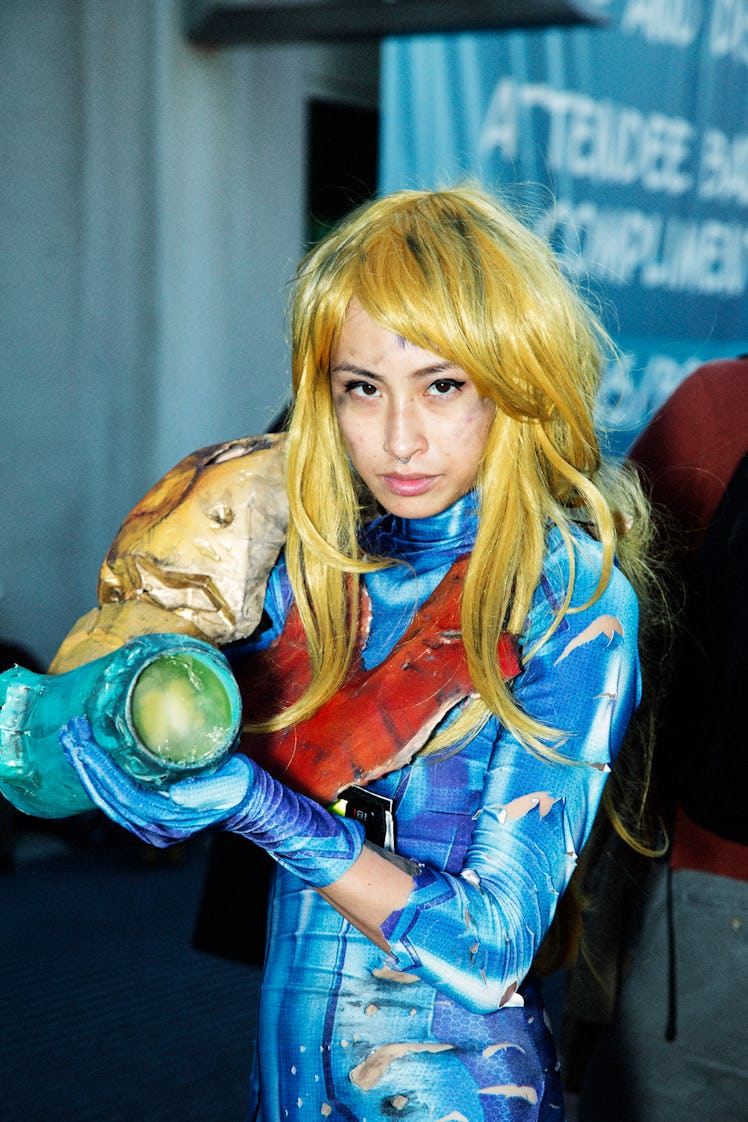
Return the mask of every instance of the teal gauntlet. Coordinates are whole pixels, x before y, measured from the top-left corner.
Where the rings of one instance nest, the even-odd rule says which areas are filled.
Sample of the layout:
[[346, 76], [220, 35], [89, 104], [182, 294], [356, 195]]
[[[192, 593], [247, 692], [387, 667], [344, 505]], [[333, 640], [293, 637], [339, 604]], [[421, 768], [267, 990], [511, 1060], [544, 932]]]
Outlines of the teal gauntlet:
[[19, 811], [53, 819], [91, 809], [93, 805], [65, 756], [59, 740], [60, 730], [73, 718], [86, 717], [98, 744], [129, 774], [141, 784], [163, 789], [178, 779], [215, 767], [225, 758], [238, 735], [241, 721], [241, 702], [238, 687], [225, 657], [208, 643], [178, 634], [148, 634], [132, 640], [111, 654], [60, 675], [39, 675], [17, 666], [0, 675], [0, 791]]

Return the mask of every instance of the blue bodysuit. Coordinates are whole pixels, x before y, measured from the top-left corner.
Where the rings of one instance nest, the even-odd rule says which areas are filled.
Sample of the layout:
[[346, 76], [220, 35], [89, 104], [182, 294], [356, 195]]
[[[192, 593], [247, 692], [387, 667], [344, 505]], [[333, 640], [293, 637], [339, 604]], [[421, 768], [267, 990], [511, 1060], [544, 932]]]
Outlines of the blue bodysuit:
[[[387, 956], [292, 873], [278, 866], [272, 892], [250, 1118], [270, 1122], [286, 1119], [362, 1122], [398, 1118], [414, 1122], [492, 1122], [497, 1119], [562, 1121], [564, 1110], [554, 1048], [531, 965], [591, 827], [606, 778], [639, 697], [636, 599], [625, 577], [615, 568], [604, 592], [592, 605], [569, 615], [528, 663], [514, 684], [515, 698], [527, 713], [567, 735], [560, 749], [573, 763], [555, 763], [531, 753], [494, 718], [460, 751], [424, 756], [370, 784], [371, 789], [394, 799], [397, 852], [422, 866], [405, 908], [389, 917], [382, 929], [393, 951]], [[388, 515], [368, 529], [364, 548], [408, 562], [366, 576], [373, 620], [362, 658], [368, 669], [384, 658], [457, 557], [469, 552], [475, 537], [474, 496], [468, 495], [440, 515], [412, 522]], [[551, 529], [543, 573], [520, 644], [529, 652], [552, 622], [569, 580], [569, 560], [558, 530]], [[586, 604], [602, 571], [600, 545], [576, 530], [573, 607]], [[265, 607], [273, 625], [256, 644], [264, 646], [281, 632], [289, 606], [288, 583], [282, 558], [270, 578]]]

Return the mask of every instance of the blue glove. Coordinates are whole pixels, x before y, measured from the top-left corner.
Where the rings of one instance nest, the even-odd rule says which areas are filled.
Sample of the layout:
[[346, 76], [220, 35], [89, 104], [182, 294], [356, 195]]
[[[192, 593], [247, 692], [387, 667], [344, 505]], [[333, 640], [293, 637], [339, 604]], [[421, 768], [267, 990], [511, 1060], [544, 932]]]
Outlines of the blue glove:
[[244, 755], [235, 754], [214, 773], [180, 780], [164, 791], [143, 787], [122, 771], [94, 740], [87, 719], [75, 718], [60, 732], [60, 740], [67, 758], [91, 800], [113, 820], [146, 842], [162, 848], [185, 839], [204, 828], [215, 827], [245, 836], [267, 850], [280, 863], [309, 884], [320, 888], [338, 879], [355, 862], [363, 844], [363, 827], [356, 821], [334, 815], [308, 797], [293, 792]]

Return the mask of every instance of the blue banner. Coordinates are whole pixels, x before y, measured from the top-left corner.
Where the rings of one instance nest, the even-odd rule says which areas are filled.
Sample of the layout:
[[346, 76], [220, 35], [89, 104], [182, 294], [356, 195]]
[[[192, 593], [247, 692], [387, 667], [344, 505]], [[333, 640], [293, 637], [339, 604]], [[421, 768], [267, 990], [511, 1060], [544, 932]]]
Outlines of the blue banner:
[[748, 351], [748, 0], [589, 0], [609, 22], [604, 26], [389, 39], [383, 49], [381, 189], [385, 192], [405, 187], [436, 186], [476, 177], [517, 204], [531, 225], [550, 240], [568, 273], [592, 294], [620, 350], [620, 361], [607, 372], [600, 400], [600, 425], [610, 432], [611, 450], [622, 454], [639, 428], [681, 379], [701, 361]]

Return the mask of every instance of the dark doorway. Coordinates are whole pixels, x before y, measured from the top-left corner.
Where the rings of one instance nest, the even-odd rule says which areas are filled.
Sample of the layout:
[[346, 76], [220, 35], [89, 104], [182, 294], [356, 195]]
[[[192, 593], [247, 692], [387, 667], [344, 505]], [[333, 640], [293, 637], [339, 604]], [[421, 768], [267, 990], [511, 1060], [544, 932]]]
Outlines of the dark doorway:
[[308, 219], [307, 238], [310, 246], [317, 241], [349, 211], [375, 194], [377, 188], [379, 115], [376, 109], [323, 100], [311, 100], [308, 107], [308, 198], [307, 207]]

